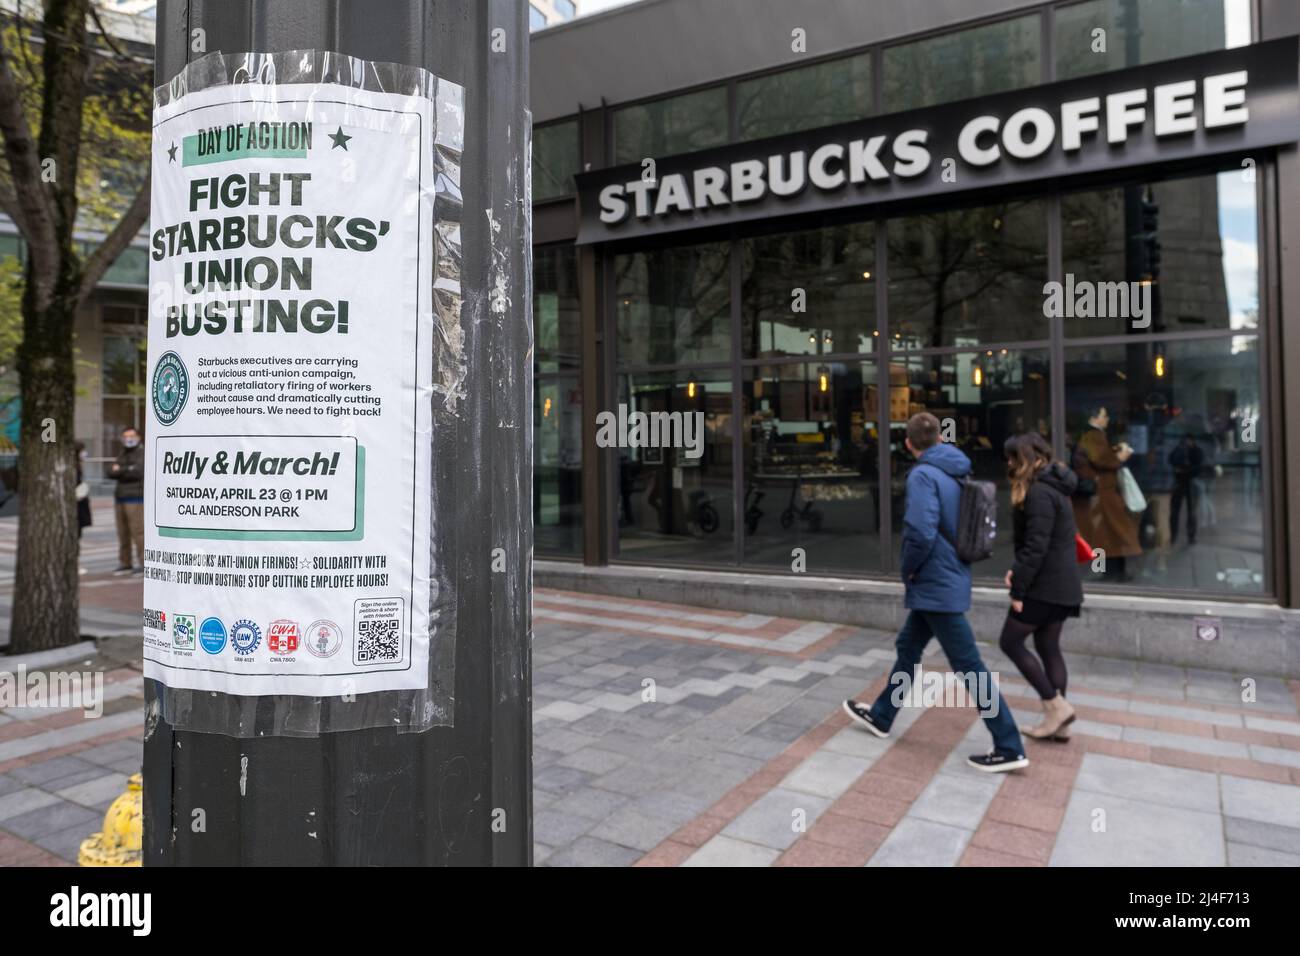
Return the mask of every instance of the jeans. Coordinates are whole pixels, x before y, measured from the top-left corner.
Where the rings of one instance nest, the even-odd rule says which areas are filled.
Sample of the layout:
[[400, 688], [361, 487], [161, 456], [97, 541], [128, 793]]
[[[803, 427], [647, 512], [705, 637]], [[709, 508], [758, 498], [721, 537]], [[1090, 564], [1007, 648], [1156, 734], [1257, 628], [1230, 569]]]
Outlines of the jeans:
[[1018, 757], [1024, 754], [1024, 747], [1015, 720], [988, 672], [976, 646], [970, 627], [963, 613], [912, 610], [896, 640], [897, 656], [888, 684], [871, 708], [871, 720], [885, 732], [891, 727], [899, 708], [893, 697], [899, 687], [897, 675], [906, 675], [909, 683], [922, 659], [922, 654], [931, 637], [938, 639], [953, 672], [964, 676], [972, 690], [980, 686], [988, 688], [990, 700], [979, 700], [981, 717], [992, 736], [995, 749], [1002, 754]]

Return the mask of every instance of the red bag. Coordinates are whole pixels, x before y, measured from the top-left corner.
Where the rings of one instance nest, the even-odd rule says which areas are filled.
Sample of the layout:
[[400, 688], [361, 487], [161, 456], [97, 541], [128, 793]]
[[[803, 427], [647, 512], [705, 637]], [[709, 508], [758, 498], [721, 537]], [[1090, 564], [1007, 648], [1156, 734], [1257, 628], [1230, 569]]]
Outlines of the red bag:
[[1091, 561], [1094, 557], [1094, 550], [1090, 544], [1083, 538], [1081, 534], [1076, 533], [1075, 543], [1076, 547], [1076, 561], [1079, 563], [1085, 563]]

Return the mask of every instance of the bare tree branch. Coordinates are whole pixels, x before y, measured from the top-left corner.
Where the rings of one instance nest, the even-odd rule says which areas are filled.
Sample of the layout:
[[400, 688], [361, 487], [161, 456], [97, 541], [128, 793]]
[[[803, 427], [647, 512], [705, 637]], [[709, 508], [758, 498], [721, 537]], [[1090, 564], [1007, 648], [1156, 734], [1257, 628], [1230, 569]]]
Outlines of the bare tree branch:
[[40, 157], [22, 106], [19, 90], [11, 71], [9, 57], [0, 35], [0, 129], [13, 185], [14, 207], [19, 213], [14, 219], [26, 239], [39, 284], [38, 295], [49, 296], [49, 284], [59, 271], [58, 243], [53, 208], [41, 177]]
[[127, 248], [148, 219], [150, 210], [151, 169], [132, 203], [110, 233], [94, 252], [84, 261], [77, 300], [83, 301], [93, 290], [105, 271]]
[[89, 7], [90, 14], [101, 36], [110, 49], [119, 57], [123, 59], [130, 59], [127, 53], [117, 45], [105, 27], [100, 17], [97, 4], [94, 0], [91, 0]]

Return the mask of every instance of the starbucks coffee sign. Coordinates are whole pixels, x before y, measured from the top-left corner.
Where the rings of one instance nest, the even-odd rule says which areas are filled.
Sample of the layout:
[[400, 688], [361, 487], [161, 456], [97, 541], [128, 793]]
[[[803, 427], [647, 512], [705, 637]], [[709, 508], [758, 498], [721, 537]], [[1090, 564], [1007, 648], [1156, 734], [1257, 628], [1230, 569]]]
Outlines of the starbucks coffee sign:
[[643, 163], [579, 175], [581, 244], [851, 206], [882, 204], [972, 189], [1009, 188], [1037, 180], [1085, 176], [1119, 168], [1170, 165], [1209, 155], [1241, 153], [1295, 141], [1300, 133], [1300, 113], [1297, 109], [1297, 37], [1186, 58], [1003, 94], [673, 157], [646, 157]]

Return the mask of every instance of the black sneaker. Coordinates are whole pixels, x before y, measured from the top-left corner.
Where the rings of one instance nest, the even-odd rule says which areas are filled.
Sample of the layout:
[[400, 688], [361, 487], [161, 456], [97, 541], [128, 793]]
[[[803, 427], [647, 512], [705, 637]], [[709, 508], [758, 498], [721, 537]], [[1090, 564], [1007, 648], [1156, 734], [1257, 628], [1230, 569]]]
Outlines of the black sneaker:
[[983, 772], [996, 773], [1008, 772], [1029, 766], [1029, 759], [1022, 754], [1018, 755], [1000, 753], [994, 749], [985, 754], [968, 756], [968, 764], [974, 768]]
[[116, 568], [112, 573], [114, 575], [123, 575], [131, 573], [132, 569], [131, 565], [123, 565]]
[[851, 699], [844, 701], [843, 708], [853, 721], [879, 738], [885, 738], [889, 737], [889, 731], [882, 729], [873, 721], [868, 708]]

